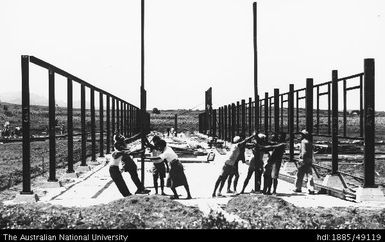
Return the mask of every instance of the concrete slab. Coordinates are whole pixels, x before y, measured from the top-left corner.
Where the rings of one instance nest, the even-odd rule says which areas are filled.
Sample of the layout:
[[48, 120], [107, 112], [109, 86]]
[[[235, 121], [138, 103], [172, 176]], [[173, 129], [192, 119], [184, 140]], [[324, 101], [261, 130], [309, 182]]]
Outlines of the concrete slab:
[[[41, 198], [41, 202], [47, 202], [64, 206], [79, 206], [84, 207], [99, 204], [105, 204], [123, 198], [110, 176], [109, 171], [109, 166], [104, 162], [93, 167], [92, 171], [87, 171], [72, 184], [64, 188], [66, 190], [56, 190], [56, 194], [52, 197], [52, 191], [49, 199]], [[181, 199], [175, 200], [185, 205], [199, 207], [206, 215], [212, 210], [221, 211], [222, 207], [231, 199], [236, 195], [226, 193], [227, 181], [221, 193], [226, 197], [217, 198], [212, 198], [211, 196], [214, 189], [215, 182], [222, 170], [225, 157], [214, 150], [216, 156], [213, 162], [207, 163], [183, 163], [184, 169], [190, 188], [193, 199], [186, 200], [186, 192], [184, 187], [178, 187], [177, 191]], [[293, 193], [294, 184], [280, 180], [279, 181], [277, 192], [277, 196], [299, 207], [355, 207], [376, 209], [385, 207], [382, 203], [376, 203], [364, 202], [358, 203], [344, 200], [334, 197], [326, 195], [310, 195], [306, 193]], [[153, 164], [149, 162], [145, 162], [145, 186], [151, 190], [150, 194], [155, 194], [155, 190], [153, 186], [153, 177], [151, 172]], [[242, 189], [243, 183], [248, 171], [248, 165], [239, 162], [239, 173], [240, 175], [237, 188], [238, 192]], [[137, 190], [128, 172], [123, 172], [122, 175], [131, 193], [133, 193]], [[246, 193], [254, 189], [254, 174], [246, 188]], [[139, 178], [141, 176], [141, 163], [137, 162]], [[172, 195], [170, 188], [165, 188], [165, 194]], [[233, 190], [233, 184], [230, 189]]]
[[5, 201], [4, 202], [5, 205], [10, 205], [24, 203], [35, 203], [39, 201], [38, 195], [33, 193], [31, 194], [17, 194], [15, 198], [13, 200]]
[[370, 201], [375, 202], [385, 202], [385, 195], [381, 188], [367, 188], [359, 187], [356, 192], [356, 201], [359, 202], [366, 202]]
[[59, 181], [47, 181], [46, 183], [42, 184], [40, 188], [58, 188], [62, 187], [62, 183]]
[[91, 169], [88, 165], [86, 166], [80, 166], [77, 168], [77, 172], [87, 172], [91, 170]]
[[79, 177], [79, 173], [77, 172], [72, 172], [70, 173], [65, 173], [61, 178], [61, 179], [65, 179], [78, 178]]
[[322, 185], [325, 186], [334, 188], [342, 190], [345, 188], [344, 185], [343, 181], [341, 180], [340, 176], [336, 175], [326, 175], [326, 176], [323, 181]]

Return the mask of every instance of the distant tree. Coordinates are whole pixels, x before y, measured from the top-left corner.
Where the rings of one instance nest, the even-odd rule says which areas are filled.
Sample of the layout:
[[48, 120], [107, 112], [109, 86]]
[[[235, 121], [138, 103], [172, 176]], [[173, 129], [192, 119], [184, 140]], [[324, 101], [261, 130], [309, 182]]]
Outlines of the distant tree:
[[4, 111], [8, 111], [8, 106], [6, 105], [4, 105], [3, 108]]
[[160, 110], [156, 109], [158, 108], [153, 108], [152, 113], [155, 114], [160, 114], [161, 113]]

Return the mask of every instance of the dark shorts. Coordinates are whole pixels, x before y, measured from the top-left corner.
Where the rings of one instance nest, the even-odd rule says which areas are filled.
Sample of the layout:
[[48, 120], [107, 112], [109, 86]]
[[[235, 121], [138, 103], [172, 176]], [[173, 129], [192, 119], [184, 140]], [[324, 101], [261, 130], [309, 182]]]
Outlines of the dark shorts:
[[303, 163], [303, 162], [299, 164], [298, 171], [301, 172], [308, 174], [312, 174], [312, 163]]
[[185, 175], [184, 170], [182, 163], [178, 160], [173, 160], [175, 161], [170, 162], [170, 168], [169, 175], [166, 182], [166, 186], [169, 187], [176, 187], [184, 185], [187, 185], [187, 179]]
[[231, 165], [225, 164], [222, 169], [222, 171], [221, 175], [224, 179], [228, 177], [230, 175], [234, 175], [236, 173], [236, 169], [235, 167]]
[[260, 162], [255, 161], [255, 157], [252, 157], [252, 159], [250, 161], [248, 170], [255, 171], [255, 170], [259, 171], [262, 170], [263, 172], [263, 162], [259, 161]]
[[269, 163], [265, 165], [264, 170], [264, 177], [271, 177], [272, 171], [272, 164]]
[[162, 161], [162, 163], [154, 163], [153, 170], [153, 175], [155, 176], [159, 176], [161, 178], [165, 178], [166, 174], [166, 170], [165, 165]]

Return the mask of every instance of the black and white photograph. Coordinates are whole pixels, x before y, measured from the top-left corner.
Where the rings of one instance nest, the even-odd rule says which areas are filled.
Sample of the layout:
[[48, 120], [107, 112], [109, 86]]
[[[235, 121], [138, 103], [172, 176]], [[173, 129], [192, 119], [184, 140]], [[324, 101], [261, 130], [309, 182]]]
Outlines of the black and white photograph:
[[272, 239], [276, 236], [302, 238], [307, 241], [385, 241], [385, 100], [382, 93], [385, 88], [385, 0], [212, 0], [0, 0], [0, 7], [0, 235], [3, 241], [130, 241], [134, 231], [245, 231], [245, 236], [265, 235]]

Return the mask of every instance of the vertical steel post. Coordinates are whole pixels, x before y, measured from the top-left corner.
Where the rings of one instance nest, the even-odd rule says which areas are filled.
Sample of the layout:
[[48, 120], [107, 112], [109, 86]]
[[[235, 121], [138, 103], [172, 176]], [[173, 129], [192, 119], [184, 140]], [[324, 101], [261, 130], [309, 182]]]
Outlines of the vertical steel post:
[[130, 105], [128, 105], [128, 136], [132, 136], [133, 135], [132, 132], [132, 106]]
[[232, 123], [233, 117], [230, 103], [227, 107], [227, 109], [229, 118], [228, 122], [229, 120], [229, 141], [231, 141], [232, 132], [233, 128], [233, 121]]
[[272, 107], [273, 103], [272, 98], [269, 98], [269, 131], [272, 131], [272, 109], [273, 111]]
[[246, 137], [246, 106], [245, 101], [243, 98], [241, 101], [241, 114], [242, 118], [241, 127], [241, 135], [244, 137]]
[[[112, 97], [111, 104], [112, 104], [111, 111], [111, 122], [112, 136], [110, 142], [112, 142], [113, 136], [116, 132], [115, 127], [115, 102], [116, 102], [114, 97]], [[112, 149], [113, 151], [113, 148]]]
[[269, 118], [269, 101], [268, 92], [265, 92], [264, 109], [264, 120], [265, 118], [264, 123], [265, 134], [268, 138]]
[[116, 99], [116, 127], [117, 133], [120, 133], [120, 108], [119, 101], [120, 100]]
[[[145, 1], [141, 0], [141, 84], [140, 89], [141, 93], [140, 98], [141, 96], [140, 103], [141, 107], [140, 108], [140, 119], [142, 123], [146, 110], [146, 94], [144, 82], [145, 78], [144, 73], [145, 75], [145, 52], [144, 48], [145, 40], [144, 42], [145, 32], [145, 27], [144, 29], [145, 23]], [[145, 182], [145, 178], [144, 174], [145, 170], [144, 157], [144, 151], [141, 155], [141, 181], [144, 186]], [[145, 135], [146, 135], [144, 131], [144, 125], [143, 123], [140, 125], [141, 129], [141, 139], [142, 143], [141, 148], [143, 149], [145, 148], [144, 143]]]
[[372, 188], [376, 187], [375, 182], [375, 70], [374, 59], [370, 58], [364, 60], [364, 108], [365, 112], [364, 127], [364, 140], [365, 144], [364, 149], [364, 188]]
[[231, 138], [230, 140], [232, 141], [236, 134], [237, 125], [236, 124], [236, 119], [237, 115], [236, 106], [234, 102], [232, 105], [232, 123]]
[[332, 74], [332, 175], [338, 174], [338, 71], [333, 69]]
[[359, 90], [360, 94], [360, 114], [359, 112], [360, 118], [360, 137], [363, 137], [364, 131], [364, 118], [363, 101], [363, 77], [361, 74], [360, 79], [360, 86]]
[[259, 100], [259, 95], [258, 98], [259, 102], [258, 103], [259, 113], [258, 118], [259, 116], [258, 124], [259, 122], [259, 126], [257, 130], [260, 132], [261, 132], [262, 128], [262, 116], [264, 115], [261, 115], [265, 112], [262, 110], [263, 104], [263, 99]]
[[283, 131], [284, 129], [283, 130], [284, 122], [283, 124], [284, 118], [283, 112], [284, 100], [284, 94], [283, 94], [281, 95], [280, 96], [280, 101], [281, 99], [280, 104], [280, 130]]
[[90, 90], [90, 98], [91, 124], [91, 159], [92, 161], [96, 161], [96, 132], [95, 113], [95, 91], [93, 87], [91, 87]]
[[292, 162], [294, 161], [294, 84], [290, 84], [289, 87], [288, 106], [288, 114], [289, 120], [288, 118], [289, 136], [289, 161]]
[[[254, 59], [254, 98], [256, 101], [258, 94], [258, 68], [257, 41], [257, 4], [255, 1], [253, 4], [253, 41]], [[257, 129], [258, 128], [254, 129], [257, 130]]]
[[120, 103], [120, 126], [121, 134], [124, 135], [125, 135], [124, 124], [124, 101], [121, 100]]
[[57, 181], [56, 176], [56, 142], [55, 144], [56, 134], [55, 129], [56, 127], [55, 122], [56, 124], [55, 115], [55, 81], [54, 77], [55, 73], [53, 70], [49, 69], [49, 123], [49, 154], [50, 158], [49, 171], [49, 176], [48, 181]]
[[249, 137], [252, 133], [252, 113], [254, 109], [252, 107], [252, 99], [253, 98], [249, 97], [248, 116], [249, 114], [248, 119], [248, 129]]
[[212, 110], [213, 122], [213, 126], [212, 124], [213, 132], [213, 137], [216, 137], [217, 135], [217, 114], [216, 109], [214, 109]]
[[178, 118], [177, 114], [175, 114], [174, 123], [175, 136], [177, 136], [177, 134], [178, 130], [177, 132], [178, 126]]
[[71, 79], [67, 77], [67, 121], [68, 147], [68, 167], [66, 172], [69, 173], [74, 173], [73, 164], [73, 83]]
[[225, 104], [224, 109], [224, 140], [227, 140], [228, 136], [228, 124], [227, 120], [228, 120], [227, 110], [227, 106]]
[[344, 79], [343, 82], [343, 134], [345, 138], [347, 135], [347, 98], [346, 83], [346, 79]]
[[329, 82], [328, 87], [328, 133], [330, 136], [331, 132], [331, 85]]
[[254, 106], [255, 111], [255, 115], [254, 120], [255, 130], [253, 131], [259, 132], [260, 130], [260, 122], [261, 124], [260, 119], [261, 115], [260, 112], [261, 108], [260, 110], [260, 102], [259, 95], [257, 95], [257, 97], [255, 99], [255, 104], [254, 102], [255, 108]]
[[126, 108], [125, 112], [126, 118], [125, 117], [125, 122], [126, 136], [130, 135], [129, 134], [129, 107], [128, 103], [126, 103], [125, 108]]
[[280, 109], [279, 102], [279, 90], [280, 89], [276, 88], [274, 90], [274, 127], [274, 132], [277, 134], [279, 134], [280, 130], [279, 121], [279, 113]]
[[222, 112], [221, 116], [222, 130], [221, 134], [221, 138], [222, 140], [225, 139], [225, 128], [226, 130], [225, 121], [224, 106], [222, 106], [221, 109], [221, 114]]
[[31, 190], [31, 179], [30, 166], [31, 168], [30, 159], [30, 105], [29, 82], [29, 56], [23, 54], [21, 57], [22, 81], [22, 121], [23, 143], [23, 181], [21, 194], [34, 194]]
[[296, 127], [298, 133], [299, 131], [299, 91], [297, 91], [296, 94]]
[[316, 116], [317, 116], [316, 118], [317, 122], [316, 120], [317, 134], [319, 134], [320, 133], [319, 128], [319, 108], [320, 110], [319, 104], [320, 98], [319, 94], [320, 94], [319, 90], [319, 86], [318, 85], [316, 89], [317, 91], [317, 105]]
[[86, 144], [87, 140], [86, 127], [86, 121], [85, 98], [85, 88], [84, 84], [81, 84], [81, 131], [82, 129], [81, 134], [82, 139], [81, 142], [81, 166], [87, 166], [86, 161]]
[[123, 102], [123, 116], [122, 114], [123, 120], [123, 134], [126, 138], [127, 136], [127, 103], [125, 102]]
[[99, 92], [99, 113], [100, 131], [100, 136], [99, 140], [100, 144], [99, 151], [99, 157], [104, 157], [104, 121], [103, 122], [104, 116], [103, 98], [103, 93], [101, 92]]
[[218, 107], [218, 116], [219, 114], [218, 121], [218, 138], [221, 139], [222, 137], [222, 132], [223, 130], [222, 127], [223, 129], [222, 124], [223, 126], [222, 119], [222, 108], [220, 107]]
[[106, 127], [107, 125], [106, 130], [107, 134], [106, 135], [106, 154], [110, 154], [111, 135], [110, 130], [110, 96], [108, 95], [106, 95]]
[[237, 101], [236, 106], [236, 135], [239, 135], [240, 133], [240, 103], [241, 102]]
[[311, 141], [313, 141], [313, 79], [311, 78], [307, 78], [306, 83], [306, 129], [309, 133], [311, 136]]

